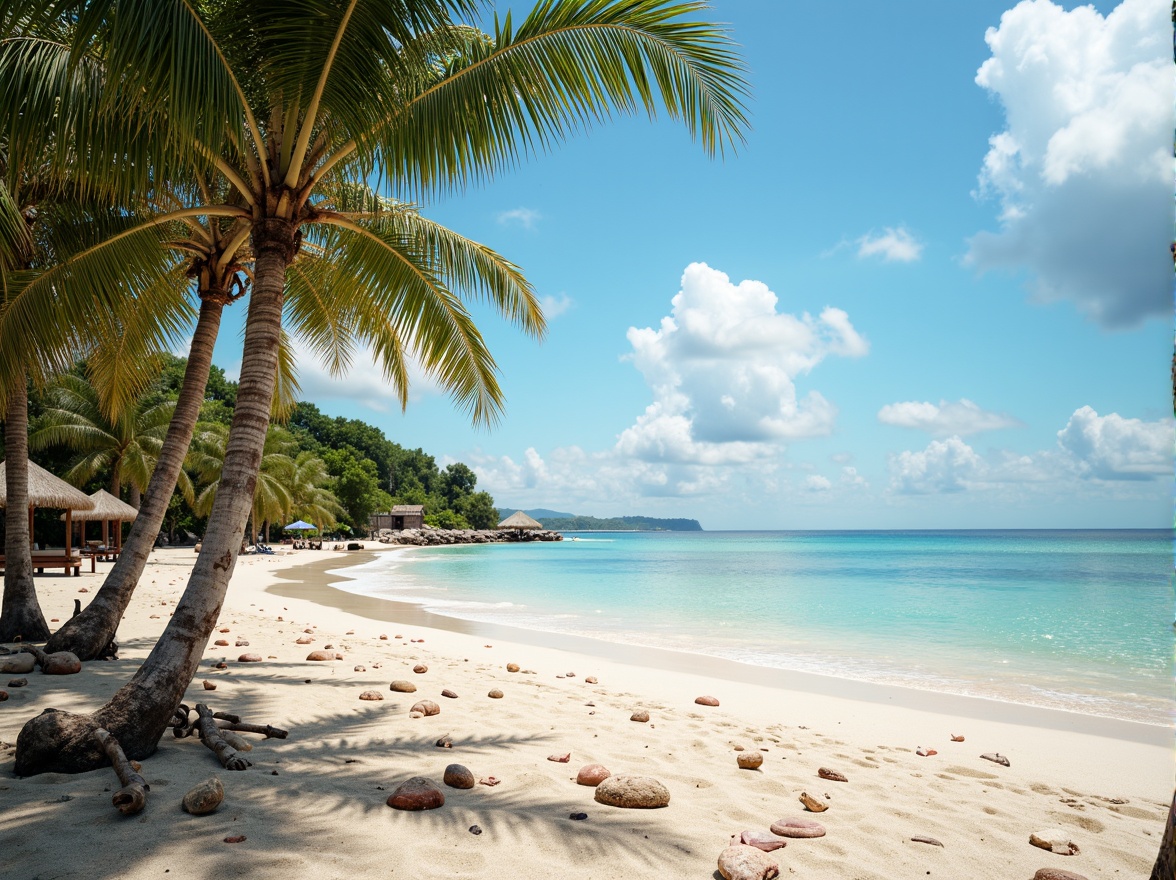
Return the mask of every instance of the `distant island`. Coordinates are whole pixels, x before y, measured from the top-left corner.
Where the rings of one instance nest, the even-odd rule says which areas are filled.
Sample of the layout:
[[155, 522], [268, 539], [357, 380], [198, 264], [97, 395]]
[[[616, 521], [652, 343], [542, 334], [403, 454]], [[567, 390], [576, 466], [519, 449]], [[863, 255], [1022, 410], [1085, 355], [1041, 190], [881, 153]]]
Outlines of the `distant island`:
[[[628, 516], [604, 518], [560, 512], [543, 508], [522, 511], [536, 520], [546, 529], [558, 531], [703, 531], [702, 527], [697, 520], [681, 518], [657, 518], [642, 516]], [[515, 508], [497, 508], [501, 518], [505, 518], [519, 510]]]

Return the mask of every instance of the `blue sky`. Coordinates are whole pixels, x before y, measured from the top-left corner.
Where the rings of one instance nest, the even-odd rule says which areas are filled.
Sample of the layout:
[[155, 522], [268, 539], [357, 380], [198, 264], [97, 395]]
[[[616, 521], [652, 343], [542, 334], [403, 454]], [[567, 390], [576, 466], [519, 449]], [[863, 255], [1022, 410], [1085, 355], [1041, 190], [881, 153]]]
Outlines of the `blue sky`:
[[[480, 322], [502, 369], [507, 415], [494, 430], [475, 429], [423, 380], [404, 414], [365, 363], [339, 383], [308, 360], [301, 367], [304, 394], [325, 412], [372, 421], [399, 443], [471, 465], [501, 506], [542, 506], [598, 515], [641, 514], [698, 518], [706, 528], [1163, 527], [1171, 524], [1173, 430], [1168, 375], [1172, 346], [1171, 202], [1172, 62], [1164, 0], [1134, 0], [1083, 7], [1034, 2], [804, 4], [771, 0], [714, 0], [712, 19], [729, 23], [749, 68], [751, 130], [737, 154], [712, 160], [670, 119], [624, 118], [581, 135], [479, 188], [425, 207], [426, 214], [520, 263], [548, 307], [549, 336], [539, 345], [488, 314]], [[227, 320], [216, 361], [230, 369], [239, 361], [240, 338]]]

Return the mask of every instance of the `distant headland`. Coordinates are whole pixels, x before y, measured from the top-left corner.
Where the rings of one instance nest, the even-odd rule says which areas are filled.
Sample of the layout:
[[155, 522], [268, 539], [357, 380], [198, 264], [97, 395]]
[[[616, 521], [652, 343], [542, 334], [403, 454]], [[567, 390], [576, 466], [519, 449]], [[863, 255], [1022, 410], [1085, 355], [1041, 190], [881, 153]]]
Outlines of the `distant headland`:
[[[681, 518], [657, 518], [642, 516], [626, 516], [605, 518], [561, 512], [543, 508], [537, 508], [522, 511], [542, 524], [545, 529], [557, 531], [703, 531], [702, 527], [697, 520]], [[500, 517], [505, 518], [520, 509], [500, 507], [498, 513]]]

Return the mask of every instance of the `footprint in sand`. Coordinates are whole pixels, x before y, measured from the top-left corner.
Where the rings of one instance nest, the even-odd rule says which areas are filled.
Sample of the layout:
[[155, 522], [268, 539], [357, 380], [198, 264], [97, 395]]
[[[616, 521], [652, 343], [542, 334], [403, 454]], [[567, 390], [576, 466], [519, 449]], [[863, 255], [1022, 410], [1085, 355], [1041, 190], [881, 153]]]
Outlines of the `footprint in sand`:
[[1105, 825], [1096, 819], [1088, 816], [1071, 813], [1052, 812], [1051, 816], [1060, 822], [1077, 826], [1090, 833], [1102, 833], [1105, 829]]
[[996, 775], [966, 767], [954, 766], [945, 767], [945, 772], [957, 775], [976, 779], [989, 780], [994, 780], [998, 778]]

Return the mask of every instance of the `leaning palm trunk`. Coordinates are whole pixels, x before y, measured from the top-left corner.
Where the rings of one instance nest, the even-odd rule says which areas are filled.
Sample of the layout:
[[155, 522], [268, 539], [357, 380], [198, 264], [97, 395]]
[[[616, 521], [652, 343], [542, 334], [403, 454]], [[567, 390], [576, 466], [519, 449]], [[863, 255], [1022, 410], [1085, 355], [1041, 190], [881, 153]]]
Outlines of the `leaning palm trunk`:
[[35, 593], [29, 527], [28, 474], [28, 402], [25, 376], [16, 377], [7, 399], [4, 439], [7, 502], [5, 517], [5, 563], [3, 597], [0, 607], [0, 642], [22, 641], [42, 641], [49, 636], [49, 630]]
[[84, 661], [102, 656], [112, 641], [139, 580], [162, 524], [197, 422], [207, 383], [224, 303], [223, 297], [206, 296], [202, 303], [189, 354], [179, 398], [141, 506], [117, 561], [94, 598], [85, 609], [50, 637], [46, 651], [70, 651]]
[[1168, 814], [1158, 856], [1150, 876], [1150, 880], [1172, 880], [1176, 875], [1176, 794], [1174, 794], [1173, 801]]
[[117, 692], [109, 703], [90, 716], [50, 711], [29, 720], [18, 735], [15, 774], [25, 777], [43, 772], [83, 772], [102, 765], [106, 758], [92, 732], [102, 726], [118, 739], [129, 758], [142, 759], [152, 754], [192, 679], [221, 610], [253, 500], [269, 420], [279, 356], [285, 270], [295, 255], [295, 225], [287, 221], [268, 219], [254, 225], [255, 280], [249, 306], [238, 396], [226, 448], [221, 480], [200, 552], [184, 593], [160, 639], [131, 681]]

